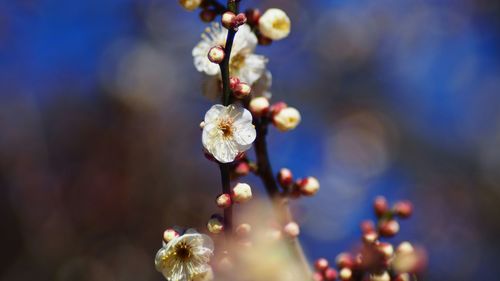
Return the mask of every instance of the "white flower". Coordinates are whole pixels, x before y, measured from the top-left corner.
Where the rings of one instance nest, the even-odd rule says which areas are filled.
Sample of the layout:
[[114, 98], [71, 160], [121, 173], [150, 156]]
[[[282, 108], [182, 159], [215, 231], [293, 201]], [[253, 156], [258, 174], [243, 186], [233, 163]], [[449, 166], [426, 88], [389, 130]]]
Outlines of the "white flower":
[[204, 148], [216, 158], [220, 163], [228, 163], [233, 161], [239, 153], [248, 150], [251, 146], [256, 136], [256, 132], [252, 122], [252, 116], [250, 112], [242, 107], [231, 104], [230, 106], [216, 105], [212, 106], [210, 110], [205, 114], [203, 131], [202, 136], [202, 141]]
[[267, 37], [273, 40], [279, 40], [284, 38], [288, 36], [290, 32], [291, 26], [291, 22], [289, 18], [285, 12], [279, 9], [273, 8], [268, 10], [260, 17], [259, 22], [259, 29], [262, 34]]
[[157, 253], [155, 259], [155, 266], [158, 271], [162, 273], [167, 280], [172, 281], [190, 281], [211, 271], [211, 268], [208, 263], [213, 253], [214, 248], [212, 239], [206, 235], [198, 233], [190, 228], [184, 235], [175, 238], [166, 244], [164, 243], [162, 248]]
[[273, 118], [273, 122], [276, 127], [281, 131], [286, 131], [294, 129], [300, 122], [301, 121], [301, 117], [300, 112], [296, 109], [292, 107], [286, 107], [278, 112]]
[[[231, 76], [235, 76], [239, 78], [241, 82], [252, 84], [261, 77], [265, 70], [267, 60], [264, 56], [253, 54], [258, 41], [256, 36], [248, 25], [244, 25], [239, 27], [238, 31], [235, 36], [233, 44], [229, 63]], [[225, 46], [226, 39], [228, 31], [219, 24], [213, 24], [211, 27], [207, 28], [204, 34], [202, 34], [202, 41], [191, 51], [194, 58], [194, 64], [197, 70], [212, 76], [219, 75], [220, 71], [219, 65], [213, 63], [208, 59], [207, 55], [210, 49], [215, 46]]]

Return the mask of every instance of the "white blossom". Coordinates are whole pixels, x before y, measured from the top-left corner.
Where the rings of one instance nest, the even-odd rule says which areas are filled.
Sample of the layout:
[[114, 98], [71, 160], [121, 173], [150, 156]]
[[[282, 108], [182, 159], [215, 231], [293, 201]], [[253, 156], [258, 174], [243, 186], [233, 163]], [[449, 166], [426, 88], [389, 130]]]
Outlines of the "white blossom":
[[267, 37], [273, 40], [279, 40], [284, 38], [288, 36], [290, 32], [291, 28], [291, 22], [289, 18], [285, 12], [280, 9], [274, 8], [268, 10], [260, 17], [259, 22], [259, 29], [262, 34]]
[[[248, 25], [241, 25], [235, 36], [233, 44], [229, 63], [231, 76], [239, 77], [240, 81], [251, 85], [262, 76], [266, 68], [267, 58], [253, 53], [257, 45], [258, 40], [256, 36]], [[207, 55], [210, 49], [215, 46], [225, 46], [228, 30], [224, 28], [219, 24], [212, 24], [202, 35], [202, 41], [197, 44], [192, 51], [194, 59], [194, 64], [197, 70], [211, 76], [220, 75], [220, 68], [218, 64], [214, 64], [208, 59]]]
[[292, 107], [286, 107], [278, 112], [273, 118], [273, 122], [276, 127], [281, 131], [286, 131], [294, 129], [300, 122], [301, 121], [301, 117], [300, 112], [296, 109]]
[[211, 268], [208, 263], [213, 253], [214, 248], [212, 239], [206, 235], [198, 233], [194, 230], [190, 229], [184, 234], [173, 239], [167, 243], [164, 243], [162, 248], [157, 253], [155, 259], [155, 266], [158, 271], [161, 272], [168, 281], [190, 281], [206, 274], [210, 274]]
[[220, 163], [228, 163], [234, 161], [238, 154], [249, 149], [256, 137], [256, 132], [252, 122], [252, 116], [250, 112], [242, 107], [231, 104], [230, 106], [215, 105], [210, 108], [205, 115], [202, 137], [202, 142], [205, 149], [217, 159]]

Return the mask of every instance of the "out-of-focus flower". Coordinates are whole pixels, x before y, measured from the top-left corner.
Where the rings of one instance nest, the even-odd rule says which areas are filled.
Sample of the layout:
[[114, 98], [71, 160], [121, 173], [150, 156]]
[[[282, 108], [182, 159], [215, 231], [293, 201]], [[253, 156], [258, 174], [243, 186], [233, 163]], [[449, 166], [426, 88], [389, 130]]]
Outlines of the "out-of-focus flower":
[[209, 272], [211, 268], [208, 263], [213, 253], [214, 248], [212, 239], [206, 235], [198, 233], [195, 230], [191, 229], [184, 234], [171, 240], [170, 242], [164, 244], [164, 245], [157, 253], [155, 259], [155, 266], [158, 271], [162, 273], [167, 280], [172, 281], [189, 281], [193, 279]]
[[252, 95], [255, 97], [261, 97], [259, 96], [266, 97], [267, 99], [271, 99], [272, 95], [273, 94], [269, 91], [271, 87], [272, 83], [272, 75], [270, 71], [265, 71], [265, 72], [257, 81], [256, 80], [252, 86]]
[[[236, 34], [232, 48], [229, 64], [231, 75], [238, 77], [241, 81], [251, 85], [261, 77], [265, 71], [267, 60], [264, 56], [253, 54], [257, 43], [257, 38], [248, 25], [242, 25]], [[210, 49], [214, 46], [220, 46], [224, 47], [228, 31], [219, 24], [214, 24], [202, 34], [202, 41], [193, 49], [192, 54], [194, 58], [194, 64], [197, 70], [212, 76], [220, 74], [220, 69], [218, 65], [213, 63], [208, 59], [207, 55]]]
[[256, 116], [259, 116], [266, 113], [269, 108], [270, 104], [268, 99], [264, 97], [258, 97], [254, 98], [250, 101], [249, 106], [250, 111]]
[[273, 40], [279, 40], [284, 38], [288, 36], [290, 32], [291, 28], [291, 22], [289, 18], [285, 12], [280, 9], [274, 8], [268, 10], [260, 17], [259, 22], [259, 29], [262, 34], [267, 37]]
[[208, 271], [197, 275], [193, 277], [191, 281], [209, 281], [214, 280], [214, 274], [212, 269], [210, 268]]
[[208, 231], [214, 234], [216, 234], [221, 233], [224, 229], [224, 225], [223, 218], [219, 215], [216, 214], [211, 217], [207, 224]]
[[222, 163], [228, 163], [234, 161], [238, 154], [249, 149], [256, 136], [256, 132], [252, 122], [252, 116], [250, 112], [242, 107], [231, 104], [230, 106], [214, 105], [205, 115], [202, 137], [202, 143], [206, 150], [213, 155], [215, 159]]
[[317, 193], [320, 187], [320, 184], [318, 180], [314, 177], [309, 177], [302, 179], [298, 180], [298, 185], [300, 189], [301, 194], [307, 196], [311, 196]]
[[296, 109], [292, 107], [286, 107], [288, 108], [284, 108], [277, 113], [273, 118], [273, 124], [281, 131], [288, 131], [293, 129], [299, 124], [301, 120], [301, 116], [299, 111]]
[[197, 9], [200, 5], [202, 1], [203, 0], [179, 0], [180, 5], [186, 9], [190, 11]]

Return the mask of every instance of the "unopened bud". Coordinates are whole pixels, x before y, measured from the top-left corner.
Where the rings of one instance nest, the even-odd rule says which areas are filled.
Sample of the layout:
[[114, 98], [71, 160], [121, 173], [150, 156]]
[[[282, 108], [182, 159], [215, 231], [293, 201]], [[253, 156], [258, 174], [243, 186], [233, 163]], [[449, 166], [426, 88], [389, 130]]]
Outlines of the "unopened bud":
[[378, 217], [380, 217], [382, 216], [389, 210], [388, 203], [385, 197], [381, 196], [379, 196], [375, 198], [373, 205], [375, 213]]
[[288, 237], [292, 238], [296, 238], [300, 233], [300, 228], [298, 224], [294, 222], [288, 222], [283, 229], [283, 231]]
[[170, 229], [165, 230], [163, 234], [163, 239], [166, 244], [175, 238], [179, 237], [179, 233], [173, 229], [169, 228]]
[[222, 217], [219, 215], [213, 215], [210, 219], [207, 224], [208, 231], [214, 234], [217, 234], [223, 231], [224, 229], [224, 225]]
[[283, 109], [288, 107], [288, 105], [284, 102], [276, 102], [278, 103], [274, 103], [270, 108], [271, 113], [273, 116], [277, 114]]
[[394, 213], [398, 216], [402, 218], [407, 218], [411, 216], [413, 210], [413, 206], [411, 202], [409, 201], [398, 201], [394, 206]]
[[238, 176], [247, 176], [250, 171], [250, 167], [248, 163], [246, 162], [239, 162], [235, 165], [234, 169], [234, 173]]
[[245, 14], [243, 13], [238, 13], [234, 19], [232, 24], [234, 29], [236, 29], [240, 26], [246, 23], [247, 22], [247, 18]]
[[315, 267], [317, 271], [322, 272], [326, 270], [328, 268], [329, 264], [328, 260], [324, 258], [320, 258], [315, 261]]
[[281, 168], [279, 172], [277, 178], [280, 185], [284, 188], [286, 188], [290, 186], [293, 182], [293, 176], [292, 172], [289, 169], [285, 168]]
[[240, 83], [236, 85], [234, 89], [233, 94], [235, 97], [240, 99], [248, 96], [249, 95], [250, 95], [252, 89], [251, 88], [247, 83], [240, 82]]
[[219, 208], [227, 208], [231, 206], [232, 204], [231, 196], [228, 194], [225, 193], [220, 195], [216, 198], [216, 203]]
[[372, 231], [365, 233], [363, 236], [363, 240], [365, 243], [372, 244], [376, 242], [378, 238], [378, 235], [376, 231]]
[[260, 18], [261, 14], [261, 12], [257, 9], [249, 9], [245, 11], [245, 14], [247, 18], [247, 23], [252, 26], [258, 25], [258, 22]]
[[235, 87], [240, 83], [240, 79], [237, 77], [230, 77], [229, 82], [230, 89], [233, 91], [237, 88]]
[[227, 11], [222, 14], [221, 21], [223, 26], [228, 29], [233, 29], [232, 24], [236, 16], [233, 12]]
[[339, 276], [341, 280], [346, 281], [350, 280], [352, 276], [352, 270], [350, 268], [344, 267], [346, 268], [342, 268], [339, 273]]
[[179, 0], [179, 4], [187, 10], [191, 11], [194, 10], [199, 7], [202, 1], [203, 0]]
[[400, 227], [398, 222], [397, 221], [393, 219], [388, 219], [390, 220], [381, 220], [379, 224], [379, 232], [381, 236], [387, 237], [391, 237], [395, 235], [399, 232]]
[[223, 47], [219, 46], [215, 46], [211, 48], [208, 53], [208, 59], [213, 63], [219, 64], [224, 60], [225, 54]]
[[286, 107], [281, 110], [275, 115], [273, 117], [273, 124], [281, 131], [288, 131], [293, 129], [297, 127], [301, 120], [301, 116], [299, 111], [296, 109], [292, 107]]
[[216, 12], [210, 9], [203, 9], [200, 13], [199, 15], [201, 20], [204, 22], [212, 22], [215, 18], [217, 14]]
[[368, 220], [364, 220], [360, 225], [360, 226], [362, 233], [367, 233], [373, 231], [375, 231], [375, 226], [373, 222], [374, 221]]
[[270, 104], [268, 99], [264, 97], [258, 97], [254, 98], [250, 101], [249, 108], [253, 115], [258, 116], [260, 116], [264, 114], [268, 111]]
[[252, 198], [252, 193], [251, 188], [248, 184], [244, 183], [238, 183], [233, 189], [232, 197], [235, 202], [240, 203], [246, 202]]
[[298, 184], [301, 194], [307, 196], [312, 196], [317, 193], [320, 187], [319, 181], [314, 177], [309, 177], [302, 179], [298, 180]]
[[376, 248], [384, 257], [384, 258], [388, 259], [392, 257], [394, 253], [394, 248], [392, 245], [392, 244], [385, 242], [381, 242], [377, 244]]
[[325, 279], [327, 281], [333, 281], [337, 279], [337, 275], [338, 275], [336, 270], [332, 268], [327, 268], [324, 273]]
[[341, 253], [336, 257], [335, 261], [337, 265], [338, 268], [352, 268], [354, 264], [354, 260], [351, 254], [347, 253]]
[[406, 241], [404, 241], [398, 245], [397, 250], [396, 249], [397, 254], [410, 254], [414, 252], [414, 248], [410, 242]]
[[384, 273], [378, 274], [374, 274], [370, 275], [370, 281], [390, 281], [391, 279], [389, 273], [386, 271], [382, 272]]

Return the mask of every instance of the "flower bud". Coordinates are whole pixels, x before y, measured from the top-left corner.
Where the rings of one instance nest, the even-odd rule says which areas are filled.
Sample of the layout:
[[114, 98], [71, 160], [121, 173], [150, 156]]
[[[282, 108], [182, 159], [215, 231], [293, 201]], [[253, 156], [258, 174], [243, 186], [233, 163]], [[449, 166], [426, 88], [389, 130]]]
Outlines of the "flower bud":
[[283, 231], [288, 237], [292, 238], [296, 238], [300, 233], [300, 228], [298, 224], [294, 222], [288, 222], [283, 229]]
[[284, 188], [286, 188], [290, 186], [293, 182], [293, 176], [292, 172], [289, 169], [285, 168], [281, 168], [279, 172], [277, 178], [280, 185]]
[[371, 231], [366, 233], [365, 233], [362, 238], [365, 243], [372, 244], [376, 242], [378, 238], [378, 235], [376, 231]]
[[397, 254], [410, 254], [414, 252], [414, 248], [410, 242], [406, 241], [404, 241], [399, 244], [396, 251]]
[[251, 188], [248, 184], [244, 183], [238, 183], [233, 189], [232, 197], [235, 202], [240, 203], [246, 202], [252, 198], [252, 193]]
[[387, 201], [384, 196], [377, 196], [374, 201], [373, 205], [375, 213], [378, 217], [379, 217], [383, 216], [389, 209]]
[[212, 22], [215, 18], [217, 14], [216, 12], [210, 9], [204, 9], [200, 12], [199, 16], [200, 18], [203, 22]]
[[236, 16], [233, 12], [227, 11], [222, 14], [221, 21], [223, 26], [228, 29], [232, 29], [233, 28], [232, 25], [233, 22], [236, 17]]
[[163, 241], [166, 243], [170, 242], [173, 239], [177, 237], [179, 237], [179, 233], [173, 229], [169, 228], [170, 229], [166, 229], [163, 234]]
[[288, 107], [288, 105], [284, 102], [278, 102], [274, 104], [273, 104], [270, 109], [271, 113], [273, 116], [277, 114], [283, 109]]
[[314, 177], [306, 177], [308, 178], [298, 180], [298, 184], [301, 194], [307, 196], [312, 196], [317, 193], [320, 187], [319, 181]]
[[394, 248], [392, 245], [392, 244], [385, 242], [381, 242], [376, 245], [376, 250], [384, 256], [384, 258], [388, 259], [392, 257], [394, 253]]
[[387, 219], [389, 220], [381, 220], [379, 224], [379, 232], [381, 236], [387, 237], [391, 237], [395, 235], [399, 232], [400, 227], [398, 222], [396, 220], [392, 219]]
[[315, 267], [317, 271], [322, 272], [326, 270], [328, 268], [329, 264], [328, 260], [324, 258], [320, 258], [315, 261]]
[[202, 1], [203, 0], [179, 0], [179, 4], [184, 8], [187, 10], [191, 11], [194, 10], [199, 7]]
[[233, 24], [233, 29], [237, 29], [240, 26], [246, 23], [247, 22], [247, 18], [245, 14], [243, 13], [239, 13], [233, 20], [232, 26]]
[[333, 281], [337, 279], [337, 275], [338, 275], [336, 270], [332, 268], [327, 268], [324, 273], [325, 279], [327, 281]]
[[350, 280], [352, 276], [352, 270], [349, 268], [345, 267], [340, 270], [339, 275], [340, 279], [344, 281]]
[[268, 111], [270, 105], [268, 99], [264, 97], [256, 97], [251, 100], [249, 105], [249, 109], [252, 113], [252, 114], [256, 116], [260, 116], [264, 114]]
[[232, 204], [231, 196], [228, 194], [225, 193], [220, 195], [216, 198], [216, 203], [219, 208], [227, 208], [231, 206]]
[[251, 225], [244, 223], [245, 224], [240, 224], [236, 229], [236, 234], [241, 237], [247, 237], [251, 231]]
[[373, 221], [369, 220], [364, 220], [360, 225], [360, 227], [362, 231], [362, 233], [369, 233], [367, 232], [375, 231], [375, 227]]
[[394, 213], [398, 216], [402, 218], [407, 218], [411, 216], [413, 210], [413, 206], [411, 202], [409, 201], [398, 201], [394, 206]]
[[245, 14], [247, 18], [247, 23], [252, 26], [258, 25], [258, 22], [260, 18], [261, 14], [261, 12], [257, 9], [247, 9], [245, 12]]
[[347, 253], [341, 253], [336, 257], [335, 261], [337, 265], [338, 268], [352, 268], [354, 264], [354, 260], [351, 254]]
[[287, 37], [290, 32], [291, 28], [291, 22], [289, 18], [285, 12], [279, 9], [273, 8], [266, 11], [259, 19], [259, 31], [265, 36], [273, 40], [279, 40]]
[[374, 274], [370, 275], [370, 281], [391, 281], [391, 279], [389, 273], [386, 271], [385, 271], [380, 274]]
[[223, 47], [219, 46], [215, 46], [211, 48], [208, 53], [208, 59], [213, 63], [219, 64], [224, 60], [225, 54]]
[[233, 93], [233, 95], [237, 98], [241, 99], [248, 96], [251, 92], [251, 86], [246, 83], [241, 82], [235, 86]]
[[301, 120], [301, 116], [299, 111], [296, 109], [292, 107], [288, 107], [281, 110], [275, 115], [273, 117], [273, 124], [281, 131], [288, 131], [293, 129], [299, 124]]
[[240, 82], [240, 79], [237, 77], [230, 77], [229, 84], [230, 89], [233, 91], [235, 90], [237, 86]]
[[207, 224], [208, 231], [214, 234], [217, 234], [223, 231], [224, 229], [224, 225], [222, 217], [219, 215], [213, 215]]
[[234, 169], [234, 173], [238, 176], [247, 176], [250, 171], [250, 167], [248, 163], [246, 162], [239, 162], [235, 165]]

